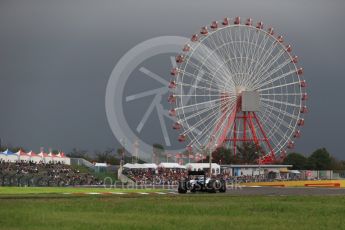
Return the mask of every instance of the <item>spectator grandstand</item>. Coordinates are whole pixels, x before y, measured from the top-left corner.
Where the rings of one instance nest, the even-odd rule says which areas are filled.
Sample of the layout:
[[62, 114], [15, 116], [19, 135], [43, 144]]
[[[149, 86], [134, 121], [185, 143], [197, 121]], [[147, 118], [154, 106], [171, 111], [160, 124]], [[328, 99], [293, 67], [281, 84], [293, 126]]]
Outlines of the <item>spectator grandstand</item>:
[[68, 186], [91, 185], [101, 185], [102, 181], [99, 180], [89, 173], [82, 173], [77, 169], [73, 169], [70, 165], [66, 165], [59, 162], [55, 163], [56, 162], [45, 163], [42, 161], [38, 163], [31, 161], [18, 161], [14, 162], [6, 161], [0, 159], [0, 185], [3, 186]]
[[182, 167], [177, 164], [177, 166], [173, 165], [169, 167], [156, 166], [155, 164], [142, 164], [141, 166], [138, 164], [125, 164], [122, 170], [122, 174], [126, 176], [133, 181], [138, 184], [145, 184], [166, 185], [170, 185], [177, 184], [179, 179], [186, 176], [187, 172], [186, 168]]

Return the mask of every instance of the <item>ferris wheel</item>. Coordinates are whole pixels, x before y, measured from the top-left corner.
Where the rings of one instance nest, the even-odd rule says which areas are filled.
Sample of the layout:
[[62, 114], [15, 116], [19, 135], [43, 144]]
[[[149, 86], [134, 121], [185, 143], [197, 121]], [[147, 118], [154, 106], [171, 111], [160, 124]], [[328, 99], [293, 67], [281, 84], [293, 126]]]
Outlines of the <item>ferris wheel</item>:
[[295, 147], [294, 139], [299, 138], [301, 134], [299, 127], [304, 125], [303, 115], [308, 112], [306, 101], [308, 97], [306, 91], [306, 81], [302, 79], [303, 69], [297, 67], [298, 57], [291, 54], [292, 47], [284, 43], [283, 36], [276, 36], [273, 27], [265, 29], [262, 22], [255, 23], [249, 18], [242, 24], [239, 16], [233, 19], [224, 18], [221, 23], [215, 21], [208, 27], [202, 27], [199, 34], [194, 34], [188, 43], [183, 46], [181, 54], [176, 57], [177, 66], [171, 70], [171, 79], [169, 86], [171, 93], [168, 100], [171, 105], [170, 115], [177, 118], [172, 128], [180, 132], [178, 138], [179, 142], [186, 142], [186, 146], [196, 151], [208, 148], [212, 150], [223, 145], [233, 149], [235, 155], [237, 146], [242, 142], [250, 142], [254, 143], [261, 156], [259, 162], [268, 163], [284, 157], [286, 153], [286, 148], [291, 149]]

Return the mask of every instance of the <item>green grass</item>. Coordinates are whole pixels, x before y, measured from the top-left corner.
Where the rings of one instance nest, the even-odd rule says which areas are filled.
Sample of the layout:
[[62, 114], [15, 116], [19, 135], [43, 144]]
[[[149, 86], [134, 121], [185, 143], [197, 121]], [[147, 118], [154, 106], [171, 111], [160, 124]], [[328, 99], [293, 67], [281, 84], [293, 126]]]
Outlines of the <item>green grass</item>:
[[[107, 188], [102, 188], [104, 187], [99, 188], [69, 187], [0, 187], [0, 199], [2, 195], [26, 195], [31, 194], [35, 195], [40, 194], [52, 194], [73, 193], [80, 193], [101, 192], [124, 192], [128, 193], [137, 192], [139, 191], [137, 189]], [[162, 191], [161, 189], [140, 189], [140, 192], [155, 192]]]
[[84, 230], [93, 229], [225, 229], [345, 229], [345, 197], [341, 196], [228, 196], [217, 194], [202, 194], [172, 196], [160, 195], [138, 195], [134, 193], [128, 195], [116, 196], [89, 196], [37, 195], [33, 197], [24, 197], [20, 195], [8, 197], [4, 195], [0, 195], [0, 229], [80, 229]]

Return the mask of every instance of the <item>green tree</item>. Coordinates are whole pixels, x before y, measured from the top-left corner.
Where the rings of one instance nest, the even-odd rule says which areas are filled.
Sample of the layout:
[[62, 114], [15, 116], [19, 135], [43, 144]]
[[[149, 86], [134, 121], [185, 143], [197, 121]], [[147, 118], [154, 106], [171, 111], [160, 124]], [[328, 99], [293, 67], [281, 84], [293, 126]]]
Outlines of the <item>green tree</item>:
[[[236, 162], [235, 158], [231, 149], [224, 147], [218, 147], [212, 154], [212, 161], [216, 163], [223, 164], [232, 164]], [[207, 159], [205, 160], [208, 160], [208, 156]]]
[[115, 150], [113, 148], [109, 148], [101, 152], [100, 151], [96, 151], [95, 153], [96, 157], [96, 161], [102, 163], [113, 164], [111, 165], [119, 164], [119, 160], [116, 156]]
[[334, 157], [331, 157], [331, 161], [330, 168], [332, 170], [345, 170], [345, 161], [343, 161], [339, 160]]
[[283, 164], [293, 165], [292, 169], [302, 170], [307, 168], [308, 159], [306, 157], [299, 153], [291, 153], [286, 156], [287, 157], [283, 160]]
[[262, 151], [260, 147], [257, 147], [255, 143], [251, 142], [243, 142], [242, 145], [238, 145], [237, 148], [237, 152], [236, 156], [235, 156], [238, 163], [251, 164], [256, 164]]
[[308, 165], [310, 169], [319, 170], [328, 170], [331, 168], [331, 164], [332, 160], [330, 155], [328, 151], [324, 148], [320, 148], [313, 152], [308, 159]]
[[66, 155], [71, 158], [82, 158], [86, 160], [91, 161], [93, 160], [89, 153], [87, 152], [89, 151], [84, 150], [76, 149], [78, 148], [73, 148], [71, 152], [67, 153]]

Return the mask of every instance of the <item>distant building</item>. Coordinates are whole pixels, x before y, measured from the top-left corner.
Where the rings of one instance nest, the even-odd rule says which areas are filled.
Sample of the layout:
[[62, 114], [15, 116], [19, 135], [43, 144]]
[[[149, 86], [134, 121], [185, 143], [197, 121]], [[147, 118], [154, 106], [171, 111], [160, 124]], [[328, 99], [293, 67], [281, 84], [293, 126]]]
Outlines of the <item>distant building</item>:
[[228, 165], [221, 165], [221, 171], [226, 173], [230, 175], [231, 176], [258, 176], [256, 175], [280, 174], [288, 173], [290, 172], [289, 168], [293, 167], [293, 165], [269, 165], [261, 164], [263, 165], [251, 164], [232, 164]]

